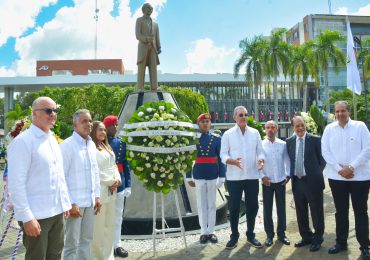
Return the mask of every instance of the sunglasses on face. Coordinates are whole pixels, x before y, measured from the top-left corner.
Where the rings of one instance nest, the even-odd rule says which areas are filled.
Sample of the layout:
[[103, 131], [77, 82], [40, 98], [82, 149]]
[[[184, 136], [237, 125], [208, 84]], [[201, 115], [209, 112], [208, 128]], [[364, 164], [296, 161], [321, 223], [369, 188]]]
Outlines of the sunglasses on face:
[[56, 109], [47, 108], [43, 108], [41, 109], [36, 109], [33, 111], [44, 111], [47, 115], [51, 115], [53, 111], [56, 115], [58, 112], [58, 110]]
[[276, 126], [266, 126], [266, 129], [276, 129]]
[[240, 117], [248, 117], [248, 114], [247, 113], [243, 114], [241, 113], [237, 115]]

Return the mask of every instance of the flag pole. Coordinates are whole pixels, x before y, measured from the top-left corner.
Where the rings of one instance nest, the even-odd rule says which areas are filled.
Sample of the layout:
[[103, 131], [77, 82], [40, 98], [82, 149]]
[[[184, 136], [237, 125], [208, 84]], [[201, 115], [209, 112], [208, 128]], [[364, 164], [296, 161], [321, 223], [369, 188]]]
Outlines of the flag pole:
[[357, 103], [356, 94], [357, 93], [353, 92], [353, 102], [354, 116], [354, 120], [357, 120]]

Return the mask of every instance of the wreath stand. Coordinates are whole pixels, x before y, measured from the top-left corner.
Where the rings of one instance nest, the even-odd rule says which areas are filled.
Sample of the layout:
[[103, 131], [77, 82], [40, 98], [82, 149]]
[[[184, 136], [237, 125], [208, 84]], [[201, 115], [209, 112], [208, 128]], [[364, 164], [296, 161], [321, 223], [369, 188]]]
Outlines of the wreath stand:
[[185, 231], [181, 215], [178, 198], [176, 189], [171, 191], [174, 193], [176, 206], [177, 210], [180, 227], [172, 228], [169, 227], [165, 219], [164, 214], [164, 197], [163, 193], [160, 194], [161, 198], [161, 223], [162, 221], [161, 229], [157, 229], [156, 226], [156, 200], [157, 194], [158, 193], [154, 192], [153, 201], [153, 231], [152, 235], [153, 245], [153, 256], [155, 256], [156, 252], [156, 242], [157, 234], [158, 234], [162, 233], [163, 237], [164, 238], [165, 238], [165, 234], [171, 232], [176, 232], [180, 231], [183, 237], [185, 248], [187, 248], [187, 245], [185, 235]]

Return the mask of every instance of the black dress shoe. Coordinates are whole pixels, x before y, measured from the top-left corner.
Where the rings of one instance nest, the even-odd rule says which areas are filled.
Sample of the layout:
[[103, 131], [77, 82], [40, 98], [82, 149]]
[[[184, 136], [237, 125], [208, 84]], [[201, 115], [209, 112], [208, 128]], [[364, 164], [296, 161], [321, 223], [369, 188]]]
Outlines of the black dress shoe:
[[269, 237], [267, 237], [265, 241], [265, 245], [268, 247], [270, 247], [273, 243], [273, 239]]
[[361, 251], [362, 259], [365, 260], [370, 260], [370, 257], [369, 248], [365, 248], [367, 249], [362, 249]]
[[301, 240], [297, 242], [297, 244], [296, 242], [294, 246], [297, 247], [301, 247], [311, 244], [311, 241], [305, 240]]
[[210, 234], [212, 235], [208, 235], [208, 240], [212, 243], [217, 243], [218, 241], [218, 239], [216, 235], [214, 234]]
[[114, 255], [119, 257], [124, 258], [128, 257], [128, 252], [124, 249], [121, 247], [117, 247], [119, 248], [114, 249]]
[[334, 245], [333, 247], [329, 248], [328, 253], [331, 254], [336, 254], [342, 251], [343, 251], [347, 250], [347, 246], [343, 246], [338, 244]]
[[290, 243], [289, 239], [285, 236], [283, 237], [279, 237], [278, 240], [284, 244], [286, 245], [290, 245]]
[[200, 243], [203, 244], [207, 243], [208, 239], [208, 235], [201, 235], [200, 238]]
[[321, 248], [321, 244], [316, 242], [315, 242], [311, 244], [310, 249], [311, 252], [315, 252], [319, 250]]
[[227, 242], [226, 247], [226, 249], [234, 249], [237, 245], [238, 240], [236, 239], [231, 239]]
[[253, 246], [253, 247], [257, 248], [261, 248], [262, 246], [262, 245], [257, 239], [253, 238], [254, 239], [247, 239], [247, 242]]

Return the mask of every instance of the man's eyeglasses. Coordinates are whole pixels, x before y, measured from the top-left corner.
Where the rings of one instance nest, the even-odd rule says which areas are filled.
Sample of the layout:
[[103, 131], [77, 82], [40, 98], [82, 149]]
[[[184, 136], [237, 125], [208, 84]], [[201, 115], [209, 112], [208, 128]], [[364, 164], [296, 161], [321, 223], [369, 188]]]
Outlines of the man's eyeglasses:
[[269, 129], [276, 129], [276, 126], [267, 126], [264, 128]]
[[56, 115], [58, 113], [58, 109], [44, 108], [40, 109], [36, 109], [33, 111], [44, 111], [47, 115], [51, 115], [53, 111]]
[[243, 114], [241, 113], [237, 115], [240, 117], [248, 117], [248, 114], [247, 113]]

